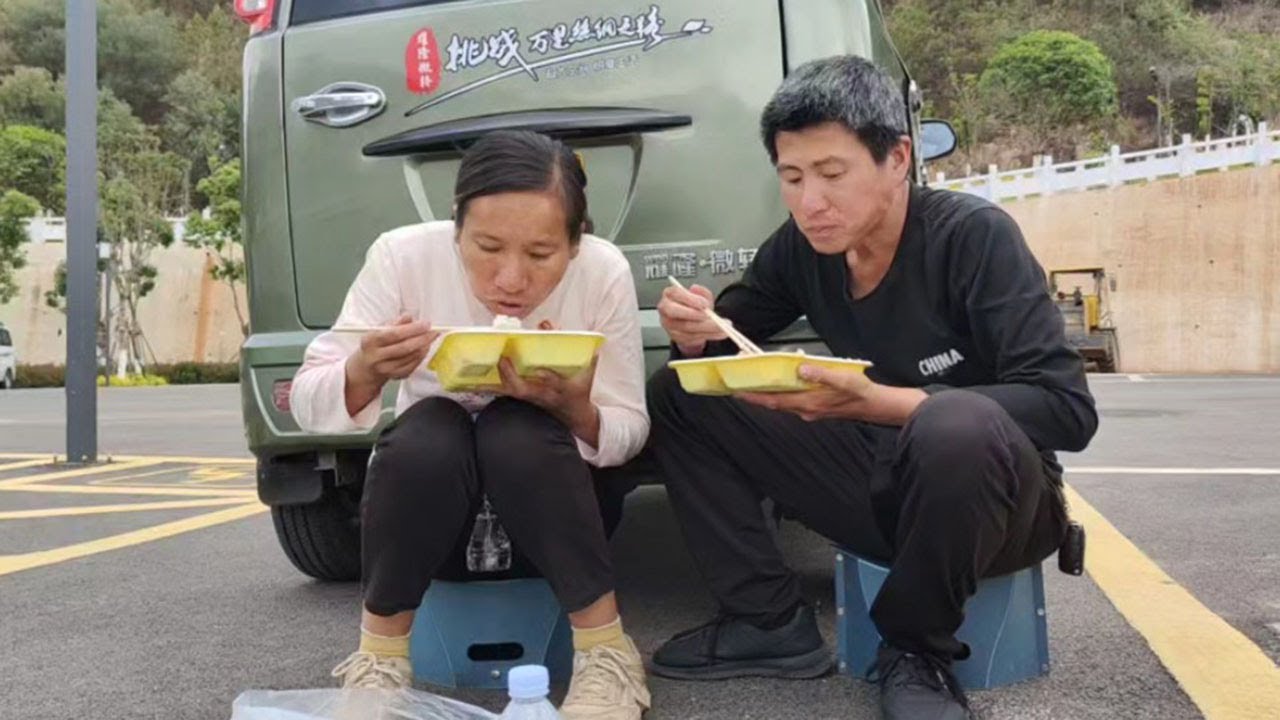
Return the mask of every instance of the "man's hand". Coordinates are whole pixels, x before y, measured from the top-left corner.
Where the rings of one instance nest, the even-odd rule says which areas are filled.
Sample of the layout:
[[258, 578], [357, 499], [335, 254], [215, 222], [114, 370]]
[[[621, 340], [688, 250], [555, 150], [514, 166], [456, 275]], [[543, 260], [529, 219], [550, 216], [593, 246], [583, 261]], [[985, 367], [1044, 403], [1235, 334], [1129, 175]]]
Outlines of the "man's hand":
[[847, 419], [896, 426], [902, 426], [927, 395], [917, 388], [898, 388], [874, 383], [861, 372], [841, 370], [811, 365], [800, 365], [799, 372], [801, 379], [820, 385], [815, 389], [794, 393], [739, 393], [741, 399], [766, 408], [793, 413], [807, 421], [835, 419]]
[[345, 398], [349, 415], [353, 416], [375, 399], [389, 380], [406, 378], [420, 366], [440, 333], [432, 330], [429, 323], [416, 322], [404, 314], [388, 329], [368, 333], [362, 336], [359, 349], [347, 359], [345, 368], [346, 382]]
[[505, 357], [499, 362], [499, 372], [502, 379], [502, 385], [497, 393], [527, 402], [542, 408], [564, 423], [571, 433], [593, 447], [598, 446], [600, 422], [598, 410], [591, 400], [591, 392], [598, 360], [598, 354], [589, 366], [575, 376], [566, 378], [550, 370], [537, 370], [529, 376], [521, 377]]
[[672, 286], [665, 288], [662, 297], [657, 306], [661, 324], [683, 355], [695, 358], [703, 353], [708, 342], [727, 338], [726, 334], [706, 315], [705, 310], [713, 308], [714, 298], [710, 290], [700, 285], [694, 285], [687, 289]]

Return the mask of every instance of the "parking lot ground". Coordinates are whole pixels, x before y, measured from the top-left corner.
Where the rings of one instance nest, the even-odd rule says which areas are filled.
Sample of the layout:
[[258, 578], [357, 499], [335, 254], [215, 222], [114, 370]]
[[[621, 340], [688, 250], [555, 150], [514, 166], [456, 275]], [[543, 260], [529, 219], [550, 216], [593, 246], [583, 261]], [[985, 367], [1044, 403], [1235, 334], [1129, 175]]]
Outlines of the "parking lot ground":
[[[278, 548], [268, 511], [256, 499], [253, 462], [230, 451], [238, 425], [205, 420], [191, 428], [174, 422], [173, 408], [206, 402], [213, 396], [142, 390], [109, 411], [134, 418], [133, 433], [112, 436], [112, 462], [88, 468], [53, 464], [58, 438], [51, 432], [24, 435], [32, 451], [0, 454], [0, 611], [7, 641], [0, 655], [0, 718], [228, 718], [232, 699], [244, 689], [325, 687], [333, 683], [327, 673], [355, 644], [359, 588], [353, 583], [317, 583], [298, 574]], [[1086, 453], [1065, 456], [1074, 516], [1088, 527], [1087, 576], [1062, 576], [1050, 559], [1045, 572], [1052, 670], [1043, 678], [971, 696], [982, 718], [1273, 718], [1280, 702], [1280, 450], [1273, 437], [1280, 424], [1280, 379], [1114, 378], [1092, 379], [1104, 425]], [[702, 621], [715, 610], [686, 551], [661, 487], [645, 487], [633, 494], [614, 544], [620, 595], [628, 628], [647, 655], [671, 634]], [[810, 682], [746, 680], [702, 684], [650, 680], [656, 703], [648, 718], [876, 718], [875, 689], [863, 681], [835, 675]], [[829, 638], [834, 638], [833, 558], [829, 545], [794, 523], [784, 523], [780, 539]], [[0, 449], [19, 405], [49, 416], [55, 395], [0, 404]], [[504, 703], [500, 693], [450, 692], [452, 696], [496, 710]], [[147, 431], [186, 439], [167, 443], [168, 454], [126, 454], [165, 444]]]

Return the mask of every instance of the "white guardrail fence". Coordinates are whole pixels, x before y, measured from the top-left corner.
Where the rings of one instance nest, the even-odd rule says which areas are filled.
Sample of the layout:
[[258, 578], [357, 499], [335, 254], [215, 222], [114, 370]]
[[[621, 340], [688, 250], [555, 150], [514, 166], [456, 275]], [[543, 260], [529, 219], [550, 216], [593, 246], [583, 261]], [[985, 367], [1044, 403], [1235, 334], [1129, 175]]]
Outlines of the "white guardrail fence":
[[[1001, 172], [993, 164], [986, 174], [948, 180], [942, 172], [933, 177], [932, 186], [974, 194], [996, 202], [1033, 196], [1088, 189], [1115, 187], [1128, 183], [1172, 177], [1189, 177], [1198, 173], [1244, 166], [1263, 166], [1280, 159], [1280, 131], [1270, 131], [1264, 121], [1253, 134], [1193, 142], [1191, 135], [1183, 135], [1181, 145], [1122, 154], [1118, 146], [1113, 146], [1107, 156], [1055, 165], [1051, 157], [1042, 157], [1033, 167]], [[39, 215], [28, 222], [28, 236], [32, 242], [66, 242], [65, 218]], [[185, 231], [186, 218], [172, 218], [176, 239], [180, 243]]]
[[1244, 166], [1263, 166], [1280, 159], [1280, 131], [1270, 131], [1265, 123], [1259, 123], [1257, 133], [1195, 142], [1190, 135], [1183, 135], [1181, 144], [1150, 150], [1122, 154], [1118, 146], [1113, 146], [1107, 156], [1055, 165], [1051, 157], [1045, 157], [1030, 168], [1000, 172], [995, 165], [990, 165], [987, 174], [949, 180], [940, 172], [930, 184], [935, 187], [974, 194], [996, 202], [1033, 196], [1088, 189], [1117, 187], [1127, 183], [1149, 181], [1172, 177], [1189, 177], [1206, 171], [1221, 171]]

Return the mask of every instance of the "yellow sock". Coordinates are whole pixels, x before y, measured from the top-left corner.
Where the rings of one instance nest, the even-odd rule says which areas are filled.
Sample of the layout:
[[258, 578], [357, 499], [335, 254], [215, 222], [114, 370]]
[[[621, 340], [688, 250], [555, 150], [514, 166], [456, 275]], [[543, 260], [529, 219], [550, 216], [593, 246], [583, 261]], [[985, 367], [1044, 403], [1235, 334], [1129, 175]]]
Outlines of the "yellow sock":
[[359, 648], [359, 652], [366, 652], [383, 657], [402, 657], [406, 658], [409, 656], [410, 638], [408, 634], [397, 637], [388, 637], [371, 633], [362, 627]]
[[624, 651], [629, 649], [620, 618], [608, 624], [595, 628], [573, 628], [573, 642], [575, 651], [583, 652], [600, 645], [605, 645]]

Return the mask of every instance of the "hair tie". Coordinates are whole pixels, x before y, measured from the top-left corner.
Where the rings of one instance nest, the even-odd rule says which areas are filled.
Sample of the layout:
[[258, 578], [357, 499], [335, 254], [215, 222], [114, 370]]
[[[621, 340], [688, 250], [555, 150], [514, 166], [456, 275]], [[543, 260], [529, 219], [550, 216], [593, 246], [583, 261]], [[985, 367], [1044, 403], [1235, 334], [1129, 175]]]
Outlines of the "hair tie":
[[587, 187], [587, 176], [585, 170], [585, 163], [581, 154], [577, 151], [570, 150], [577, 163], [579, 173], [583, 188]]

